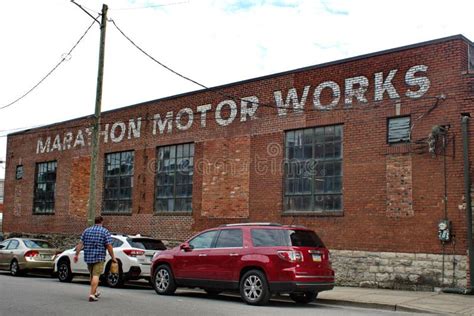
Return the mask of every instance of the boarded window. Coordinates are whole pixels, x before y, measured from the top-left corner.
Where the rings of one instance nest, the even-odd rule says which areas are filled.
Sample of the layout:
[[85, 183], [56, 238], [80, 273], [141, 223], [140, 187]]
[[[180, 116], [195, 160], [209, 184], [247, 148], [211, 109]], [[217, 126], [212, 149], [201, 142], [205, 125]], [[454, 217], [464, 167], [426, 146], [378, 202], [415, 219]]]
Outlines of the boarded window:
[[132, 209], [132, 195], [133, 185], [134, 163], [134, 151], [129, 151], [125, 152], [122, 152], [107, 154], [105, 160], [104, 182], [103, 213], [131, 213]]
[[34, 194], [33, 210], [34, 214], [50, 214], [54, 213], [55, 199], [56, 172], [57, 166], [57, 161], [49, 161], [51, 162], [38, 163], [36, 166], [35, 189]]
[[388, 133], [387, 137], [388, 143], [409, 142], [410, 140], [410, 117], [398, 117], [394, 118], [388, 118]]

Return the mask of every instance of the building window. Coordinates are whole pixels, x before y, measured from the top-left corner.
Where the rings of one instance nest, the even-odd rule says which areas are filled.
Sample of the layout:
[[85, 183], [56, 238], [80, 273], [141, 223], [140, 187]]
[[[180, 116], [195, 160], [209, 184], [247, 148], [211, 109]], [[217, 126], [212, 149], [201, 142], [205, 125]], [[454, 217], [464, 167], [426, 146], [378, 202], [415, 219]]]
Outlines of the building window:
[[16, 180], [21, 180], [23, 177], [24, 172], [23, 169], [23, 165], [18, 165], [16, 168]]
[[397, 143], [402, 142], [410, 142], [410, 128], [411, 126], [410, 121], [410, 117], [395, 117], [393, 118], [389, 118], [387, 123], [388, 127], [387, 140], [389, 144]]
[[285, 148], [285, 176], [284, 211], [289, 212], [300, 212], [320, 214], [342, 213], [342, 162], [343, 154], [342, 150], [343, 130], [342, 125], [337, 125], [290, 131], [286, 133]]
[[132, 209], [132, 193], [133, 185], [134, 163], [134, 151], [128, 151], [126, 152], [122, 152], [107, 154], [105, 159], [104, 186], [103, 213], [131, 213]]
[[155, 210], [158, 212], [170, 212], [177, 211], [192, 212], [192, 192], [194, 157], [194, 144], [181, 144], [171, 146], [159, 147], [157, 150], [157, 164], [156, 197]]
[[468, 61], [469, 65], [468, 66], [469, 72], [474, 72], [474, 45], [469, 45], [468, 54]]
[[4, 196], [4, 180], [0, 180], [0, 204], [3, 204]]
[[37, 163], [36, 167], [36, 171], [35, 188], [34, 195], [33, 212], [36, 214], [50, 214], [54, 213], [55, 203], [55, 193], [56, 179], [57, 161], [51, 161], [49, 162]]

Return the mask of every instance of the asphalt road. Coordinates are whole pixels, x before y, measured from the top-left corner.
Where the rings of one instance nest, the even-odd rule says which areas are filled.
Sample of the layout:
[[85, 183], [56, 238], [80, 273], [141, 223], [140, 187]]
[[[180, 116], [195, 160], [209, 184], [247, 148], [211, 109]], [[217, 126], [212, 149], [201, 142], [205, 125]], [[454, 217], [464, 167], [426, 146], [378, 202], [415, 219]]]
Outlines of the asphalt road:
[[268, 306], [260, 307], [245, 305], [237, 295], [221, 295], [212, 298], [207, 296], [204, 292], [196, 290], [180, 289], [175, 296], [159, 296], [147, 283], [141, 282], [131, 283], [120, 289], [113, 289], [101, 287], [102, 296], [98, 302], [88, 302], [88, 284], [86, 279], [74, 279], [72, 283], [60, 283], [57, 279], [43, 276], [29, 276], [13, 277], [4, 272], [0, 272], [0, 315], [123, 315], [190, 315], [195, 316], [206, 315], [237, 315], [241, 316], [250, 315], [296, 315], [300, 316], [307, 315], [400, 315], [405, 313], [327, 305], [315, 303], [304, 306], [297, 305], [292, 302], [273, 298]]

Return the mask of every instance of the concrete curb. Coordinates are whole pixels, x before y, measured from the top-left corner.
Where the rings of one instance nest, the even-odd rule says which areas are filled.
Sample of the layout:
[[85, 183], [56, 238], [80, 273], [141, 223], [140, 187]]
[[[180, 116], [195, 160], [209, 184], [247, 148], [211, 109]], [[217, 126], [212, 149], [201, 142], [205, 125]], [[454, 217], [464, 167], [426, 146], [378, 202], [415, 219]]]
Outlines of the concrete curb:
[[371, 302], [360, 302], [348, 300], [342, 300], [328, 299], [318, 298], [314, 303], [318, 303], [332, 305], [348, 306], [355, 307], [373, 309], [378, 309], [391, 311], [395, 311], [417, 313], [434, 314], [432, 311], [416, 308], [409, 307], [401, 305], [391, 304], [387, 304]]

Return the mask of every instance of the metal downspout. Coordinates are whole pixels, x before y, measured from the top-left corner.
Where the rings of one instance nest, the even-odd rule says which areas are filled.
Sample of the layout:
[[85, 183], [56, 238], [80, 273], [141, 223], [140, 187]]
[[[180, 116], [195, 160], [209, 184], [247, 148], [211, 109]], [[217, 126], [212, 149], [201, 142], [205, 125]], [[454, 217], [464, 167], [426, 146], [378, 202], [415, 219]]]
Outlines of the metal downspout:
[[469, 261], [470, 287], [466, 290], [471, 294], [473, 294], [474, 280], [474, 246], [473, 242], [472, 219], [471, 189], [470, 173], [469, 154], [469, 144], [468, 125], [470, 117], [467, 115], [463, 115], [461, 120], [462, 130], [463, 150], [464, 172], [464, 178], [465, 194], [466, 206], [467, 234], [467, 238], [469, 254], [468, 257]]

